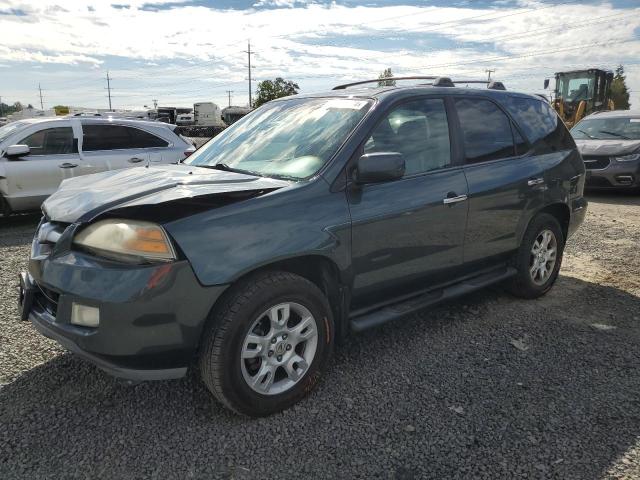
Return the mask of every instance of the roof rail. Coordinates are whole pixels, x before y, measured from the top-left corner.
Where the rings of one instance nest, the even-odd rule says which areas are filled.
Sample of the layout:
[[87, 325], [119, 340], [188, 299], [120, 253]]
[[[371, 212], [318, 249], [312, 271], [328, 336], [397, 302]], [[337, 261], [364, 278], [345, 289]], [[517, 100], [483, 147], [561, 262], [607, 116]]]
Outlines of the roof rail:
[[388, 81], [403, 80], [434, 80], [439, 77], [433, 76], [407, 76], [405, 77], [400, 77], [380, 78], [369, 80], [361, 81], [335, 86], [333, 90], [345, 89], [349, 87], [371, 83], [375, 83]]
[[435, 87], [454, 87], [458, 84], [486, 84], [488, 89], [499, 90], [506, 90], [506, 89], [503, 83], [498, 81], [478, 80], [453, 80], [448, 77], [424, 76], [408, 76], [404, 77], [398, 77], [380, 78], [355, 82], [340, 85], [333, 87], [333, 90], [340, 90], [355, 86], [388, 81], [405, 80], [431, 80], [434, 81], [423, 85], [431, 85]]

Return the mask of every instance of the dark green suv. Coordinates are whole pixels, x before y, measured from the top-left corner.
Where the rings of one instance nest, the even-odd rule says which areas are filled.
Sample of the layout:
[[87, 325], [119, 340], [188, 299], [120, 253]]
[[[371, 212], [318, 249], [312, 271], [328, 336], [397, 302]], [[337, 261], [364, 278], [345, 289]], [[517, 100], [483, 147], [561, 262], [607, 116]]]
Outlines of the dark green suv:
[[456, 88], [448, 79], [436, 79], [431, 86], [367, 89], [338, 88], [328, 93], [290, 97], [268, 103], [241, 119], [179, 165], [136, 168], [70, 179], [42, 205], [44, 215], [34, 239], [28, 272], [21, 274], [21, 318], [31, 320], [38, 330], [114, 375], [135, 380], [177, 378], [197, 364], [205, 384], [220, 401], [237, 412], [257, 416], [279, 411], [297, 402], [316, 385], [339, 338], [500, 281], [517, 296], [535, 298], [550, 290], [559, 272], [565, 242], [584, 219], [587, 202], [582, 196], [586, 170], [571, 136], [549, 105], [538, 97], [491, 89]]

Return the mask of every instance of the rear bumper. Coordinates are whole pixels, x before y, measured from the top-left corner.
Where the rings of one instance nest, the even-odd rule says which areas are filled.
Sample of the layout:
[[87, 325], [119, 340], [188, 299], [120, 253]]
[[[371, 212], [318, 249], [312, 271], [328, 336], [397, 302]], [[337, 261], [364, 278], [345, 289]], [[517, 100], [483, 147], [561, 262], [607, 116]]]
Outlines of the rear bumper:
[[[31, 260], [29, 273], [22, 277], [20, 298], [22, 318], [31, 321], [40, 333], [55, 340], [65, 348], [83, 357], [114, 376], [132, 380], [157, 380], [181, 377], [185, 374], [198, 348], [201, 332], [212, 307], [226, 287], [222, 286], [204, 287], [199, 284], [188, 262], [184, 261], [161, 265], [125, 266], [99, 260], [77, 252], [72, 252], [59, 258], [40, 261]], [[71, 324], [73, 303], [99, 308], [99, 326], [94, 328]]]

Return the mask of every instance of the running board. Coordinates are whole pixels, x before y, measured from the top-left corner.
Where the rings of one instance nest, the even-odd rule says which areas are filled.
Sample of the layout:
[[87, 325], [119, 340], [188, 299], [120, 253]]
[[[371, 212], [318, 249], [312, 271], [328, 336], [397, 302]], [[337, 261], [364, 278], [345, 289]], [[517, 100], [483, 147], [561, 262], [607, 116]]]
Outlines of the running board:
[[350, 327], [352, 331], [359, 332], [379, 326], [430, 306], [461, 296], [507, 279], [516, 275], [517, 271], [514, 267], [506, 267], [473, 277], [441, 289], [434, 290], [382, 308], [375, 311], [357, 316], [350, 319]]

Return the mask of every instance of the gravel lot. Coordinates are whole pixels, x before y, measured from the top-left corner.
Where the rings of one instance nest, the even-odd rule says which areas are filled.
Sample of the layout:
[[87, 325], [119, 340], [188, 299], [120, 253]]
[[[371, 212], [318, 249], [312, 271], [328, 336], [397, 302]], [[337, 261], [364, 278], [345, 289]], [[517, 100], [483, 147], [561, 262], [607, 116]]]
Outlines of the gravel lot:
[[0, 272], [3, 288], [0, 298], [0, 478], [389, 478], [554, 478], [569, 479], [640, 478], [640, 196], [592, 194], [587, 221], [568, 246], [559, 282], [549, 295], [533, 302], [515, 299], [495, 288], [351, 339], [338, 350], [327, 377], [309, 398], [287, 412], [264, 419], [252, 420], [232, 415], [210, 397], [193, 373], [183, 380], [130, 386], [117, 381], [39, 336], [28, 323], [18, 323], [14, 289], [17, 272], [25, 265], [36, 217], [12, 218], [0, 226]]

